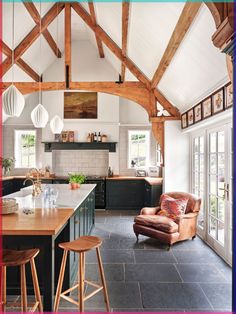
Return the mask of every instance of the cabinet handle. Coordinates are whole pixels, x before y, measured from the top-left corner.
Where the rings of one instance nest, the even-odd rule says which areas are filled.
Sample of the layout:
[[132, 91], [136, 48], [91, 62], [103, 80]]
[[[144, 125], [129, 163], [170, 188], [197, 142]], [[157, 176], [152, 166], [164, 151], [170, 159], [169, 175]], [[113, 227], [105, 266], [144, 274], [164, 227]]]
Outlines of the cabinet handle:
[[79, 220], [75, 220], [74, 224], [78, 224], [79, 222]]

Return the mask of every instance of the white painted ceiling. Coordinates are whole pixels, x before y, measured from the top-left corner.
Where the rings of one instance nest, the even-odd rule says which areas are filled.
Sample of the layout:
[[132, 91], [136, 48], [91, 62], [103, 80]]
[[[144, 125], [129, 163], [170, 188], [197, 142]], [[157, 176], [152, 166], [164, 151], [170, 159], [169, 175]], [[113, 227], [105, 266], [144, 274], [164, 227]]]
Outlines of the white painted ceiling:
[[[182, 112], [219, 86], [228, 81], [225, 57], [218, 49], [213, 46], [211, 38], [215, 30], [215, 25], [212, 16], [206, 6], [203, 3], [201, 9], [158, 86], [165, 96]], [[151, 79], [160, 61], [183, 8], [184, 3], [142, 2], [132, 2], [130, 8], [130, 14], [128, 44], [128, 55], [147, 77]], [[121, 32], [122, 8], [121, 2], [107, 3], [95, 2], [95, 10], [97, 17], [97, 22], [121, 48], [122, 37]], [[57, 59], [45, 39], [41, 36], [23, 55], [22, 59], [26, 62], [38, 73], [42, 73]], [[14, 47], [16, 47], [35, 25], [34, 22], [22, 3], [15, 3]], [[97, 49], [94, 34], [72, 9], [72, 41], [89, 40], [93, 45], [94, 49]], [[12, 3], [3, 2], [3, 40], [11, 49], [12, 45]], [[64, 11], [49, 25], [48, 29], [63, 53], [64, 47]], [[120, 74], [121, 63], [108, 48], [104, 47], [105, 57], [116, 71]], [[14, 81], [33, 81], [22, 70], [14, 65]], [[53, 4], [49, 2], [34, 3], [42, 16], [46, 13]], [[3, 77], [3, 81], [12, 81], [12, 69]], [[126, 80], [136, 81], [136, 79], [127, 69], [126, 74]], [[88, 12], [88, 4], [83, 2], [83, 6]]]

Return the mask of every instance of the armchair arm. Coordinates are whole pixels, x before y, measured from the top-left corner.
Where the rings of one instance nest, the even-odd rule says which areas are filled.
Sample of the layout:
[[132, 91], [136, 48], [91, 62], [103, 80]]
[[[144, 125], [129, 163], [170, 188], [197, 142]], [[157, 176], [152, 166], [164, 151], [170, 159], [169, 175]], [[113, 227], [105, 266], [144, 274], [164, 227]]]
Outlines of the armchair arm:
[[185, 214], [181, 216], [176, 218], [175, 222], [178, 224], [179, 224], [184, 221], [190, 219], [192, 219], [198, 216], [198, 212], [190, 212], [192, 213]]
[[160, 209], [159, 205], [158, 207], [145, 207], [141, 209], [140, 215], [156, 215], [157, 213]]

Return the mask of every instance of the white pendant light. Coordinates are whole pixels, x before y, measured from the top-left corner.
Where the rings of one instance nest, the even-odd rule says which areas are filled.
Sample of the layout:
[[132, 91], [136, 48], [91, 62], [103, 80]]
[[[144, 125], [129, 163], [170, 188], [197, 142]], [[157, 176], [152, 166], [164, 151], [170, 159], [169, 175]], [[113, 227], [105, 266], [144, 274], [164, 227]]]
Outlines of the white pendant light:
[[[17, 88], [13, 85], [14, 77], [14, 53], [12, 53], [12, 85], [8, 87], [6, 91], [3, 93], [2, 104], [4, 113], [10, 117], [19, 117], [24, 109], [25, 101], [24, 97]], [[14, 50], [14, 0], [13, 0], [12, 9], [12, 50]]]
[[2, 100], [3, 109], [5, 114], [11, 117], [19, 117], [24, 109], [25, 101], [24, 97], [20, 92], [14, 85], [10, 85], [7, 90], [3, 93]]
[[60, 134], [62, 132], [64, 124], [63, 123], [62, 119], [57, 115], [55, 115], [50, 122], [50, 127], [53, 134]]
[[31, 119], [36, 129], [37, 128], [44, 128], [46, 125], [48, 121], [49, 117], [47, 110], [40, 104], [38, 104], [33, 110], [31, 113]]
[[[36, 129], [37, 128], [44, 128], [48, 122], [49, 116], [47, 111], [41, 103], [42, 101], [42, 89], [41, 82], [40, 80], [39, 87], [39, 104], [35, 107], [31, 113], [31, 119]], [[40, 1], [40, 67], [42, 71], [41, 59], [42, 61], [42, 50], [41, 39], [42, 35], [41, 16], [41, 11], [42, 13], [41, 6], [41, 0]]]

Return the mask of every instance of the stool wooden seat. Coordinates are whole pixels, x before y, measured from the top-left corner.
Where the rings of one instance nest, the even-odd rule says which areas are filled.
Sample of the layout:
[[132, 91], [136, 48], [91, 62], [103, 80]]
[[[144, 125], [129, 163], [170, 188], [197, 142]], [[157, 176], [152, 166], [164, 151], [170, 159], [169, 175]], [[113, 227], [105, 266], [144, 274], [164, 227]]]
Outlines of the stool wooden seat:
[[[59, 244], [59, 247], [64, 250], [63, 255], [56, 293], [54, 307], [54, 312], [57, 312], [59, 307], [60, 297], [78, 306], [80, 312], [84, 312], [84, 302], [93, 296], [100, 291], [103, 290], [104, 294], [104, 299], [106, 306], [107, 312], [110, 312], [110, 308], [107, 290], [104, 272], [99, 248], [102, 244], [102, 239], [98, 237], [92, 236], [83, 236], [78, 239], [73, 241]], [[63, 292], [62, 293], [62, 288], [65, 270], [67, 257], [69, 251], [75, 252], [79, 254], [79, 268], [78, 273], [79, 279], [79, 283], [74, 286]], [[100, 275], [102, 284], [100, 286], [96, 283], [89, 281], [85, 279], [85, 253], [95, 248], [97, 256]], [[84, 289], [84, 284], [86, 283], [96, 288], [93, 292], [85, 296]], [[65, 295], [72, 291], [78, 287], [78, 302], [70, 297]]]
[[[11, 267], [20, 266], [21, 295], [21, 312], [27, 312], [28, 308], [27, 307], [27, 292], [25, 270], [25, 264], [30, 263], [33, 284], [35, 296], [36, 301], [31, 310], [33, 313], [37, 308], [39, 312], [43, 312], [43, 310], [40, 293], [36, 268], [34, 258], [39, 254], [39, 249], [31, 249], [22, 251], [5, 249], [2, 252], [2, 261], [0, 262], [1, 272], [1, 281], [2, 285], [1, 290], [2, 288], [1, 305], [3, 312], [7, 303], [6, 296], [6, 268]], [[14, 306], [19, 306], [19, 304], [14, 304]]]

